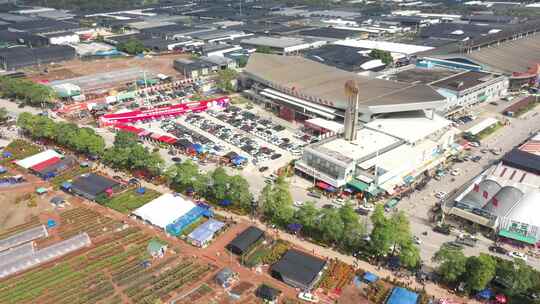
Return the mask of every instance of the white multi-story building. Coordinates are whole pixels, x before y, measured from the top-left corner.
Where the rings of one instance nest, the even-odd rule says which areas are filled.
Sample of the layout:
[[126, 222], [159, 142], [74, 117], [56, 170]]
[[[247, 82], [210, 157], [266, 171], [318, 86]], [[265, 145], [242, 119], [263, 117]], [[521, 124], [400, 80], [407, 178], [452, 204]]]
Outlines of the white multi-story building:
[[430, 85], [436, 88], [437, 92], [446, 97], [447, 101], [446, 106], [444, 110], [448, 111], [460, 107], [467, 107], [484, 102], [488, 102], [499, 99], [507, 94], [509, 83], [508, 78], [503, 75], [477, 71], [466, 71], [432, 83]]

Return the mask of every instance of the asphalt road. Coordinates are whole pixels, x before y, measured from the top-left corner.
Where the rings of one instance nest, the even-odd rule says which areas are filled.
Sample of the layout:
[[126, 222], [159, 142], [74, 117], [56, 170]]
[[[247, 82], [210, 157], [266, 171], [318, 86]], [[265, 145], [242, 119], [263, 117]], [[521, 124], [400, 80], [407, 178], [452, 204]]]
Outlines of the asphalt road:
[[[455, 240], [457, 233], [447, 236], [433, 232], [428, 213], [437, 201], [434, 194], [439, 191], [443, 191], [449, 193], [458, 188], [487, 168], [491, 163], [495, 162], [505, 153], [529, 137], [529, 132], [540, 129], [540, 115], [538, 115], [540, 108], [536, 107], [536, 111], [531, 111], [521, 118], [510, 118], [511, 126], [506, 126], [482, 141], [482, 146], [471, 150], [472, 155], [479, 155], [483, 158], [477, 163], [471, 161], [454, 164], [453, 168], [458, 168], [461, 173], [457, 176], [446, 175], [439, 181], [431, 180], [422, 191], [416, 191], [408, 198], [401, 201], [397, 208], [406, 212], [410, 219], [412, 232], [421, 239], [422, 243], [420, 246], [422, 259], [429, 264], [432, 256], [444, 242]], [[479, 109], [481, 112], [479, 116], [472, 124], [479, 122], [484, 117], [501, 117], [496, 113], [509, 104], [501, 104], [497, 107], [488, 104]], [[466, 247], [463, 252], [467, 255], [477, 255], [481, 252], [488, 252], [487, 247], [494, 242], [481, 236], [476, 247]], [[502, 149], [501, 155], [497, 156], [489, 152], [484, 154], [479, 151], [484, 148], [498, 148]], [[540, 260], [529, 257], [528, 263], [540, 270]], [[427, 236], [421, 235], [425, 231], [429, 232]]]

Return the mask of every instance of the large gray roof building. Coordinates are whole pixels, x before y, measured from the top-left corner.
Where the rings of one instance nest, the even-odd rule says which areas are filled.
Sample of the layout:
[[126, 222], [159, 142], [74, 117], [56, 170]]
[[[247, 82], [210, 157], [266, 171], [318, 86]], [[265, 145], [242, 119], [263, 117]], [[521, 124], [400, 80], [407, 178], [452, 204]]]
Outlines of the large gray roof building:
[[[244, 73], [253, 81], [267, 88], [274, 95], [289, 95], [281, 98], [289, 99], [308, 110], [312, 108], [338, 116], [347, 106], [347, 97], [344, 90], [345, 83], [349, 80], [357, 80], [359, 87], [360, 112], [369, 115], [377, 113], [388, 113], [436, 108], [444, 105], [446, 99], [428, 85], [421, 84], [417, 85], [366, 77], [334, 68], [302, 57], [273, 55], [256, 53], [251, 56]], [[367, 116], [366, 121], [371, 120]]]

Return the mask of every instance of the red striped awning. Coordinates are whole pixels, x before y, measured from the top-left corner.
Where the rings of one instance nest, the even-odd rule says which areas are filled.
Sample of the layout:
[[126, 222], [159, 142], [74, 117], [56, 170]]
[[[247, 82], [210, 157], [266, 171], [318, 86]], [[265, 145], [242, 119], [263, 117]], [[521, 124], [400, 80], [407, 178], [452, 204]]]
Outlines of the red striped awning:
[[32, 170], [38, 172], [46, 168], [59, 162], [60, 162], [60, 158], [56, 157], [54, 157], [39, 163], [31, 167]]

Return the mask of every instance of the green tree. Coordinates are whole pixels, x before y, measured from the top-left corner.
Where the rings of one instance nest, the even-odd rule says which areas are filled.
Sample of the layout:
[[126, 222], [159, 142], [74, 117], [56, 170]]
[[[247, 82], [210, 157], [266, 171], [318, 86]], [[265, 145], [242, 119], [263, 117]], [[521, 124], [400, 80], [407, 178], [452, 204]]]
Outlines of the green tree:
[[250, 191], [248, 181], [240, 175], [235, 175], [229, 178], [229, 191], [228, 197], [234, 205], [245, 211], [249, 211], [251, 208], [251, 204], [253, 197]]
[[132, 147], [132, 146], [137, 144], [138, 142], [138, 138], [136, 134], [130, 132], [120, 131], [116, 133], [114, 142], [114, 146], [121, 147]]
[[184, 192], [189, 188], [193, 188], [194, 184], [198, 177], [199, 173], [199, 169], [197, 165], [190, 160], [187, 160], [179, 164], [176, 164], [167, 170], [167, 175], [169, 178], [169, 182], [171, 186], [175, 191], [180, 192]]
[[534, 270], [526, 264], [526, 262], [520, 259], [514, 259], [513, 261], [499, 260], [497, 265], [496, 276], [498, 279], [506, 288], [505, 290], [507, 294], [512, 295], [524, 294], [525, 293], [534, 286], [536, 278]]
[[133, 38], [131, 38], [126, 41], [120, 43], [117, 45], [117, 49], [123, 52], [133, 55], [139, 54], [144, 52], [145, 50], [144, 44], [139, 39]]
[[409, 268], [416, 268], [419, 264], [421, 260], [419, 248], [413, 243], [411, 239], [400, 244], [400, 251], [399, 255], [401, 264], [406, 267]]
[[309, 234], [313, 234], [319, 231], [320, 226], [318, 225], [319, 219], [320, 214], [321, 216], [321, 211], [315, 206], [314, 202], [305, 202], [295, 213], [295, 217], [298, 222], [303, 225], [303, 231]]
[[221, 89], [224, 92], [230, 92], [234, 91], [233, 82], [235, 80], [236, 80], [238, 74], [236, 70], [230, 69], [225, 69], [223, 70], [219, 70], [218, 73], [218, 80], [217, 87]]
[[0, 124], [2, 124], [6, 122], [7, 121], [9, 117], [8, 112], [5, 107], [0, 107]]
[[435, 262], [439, 263], [437, 270], [443, 281], [447, 283], [455, 283], [466, 272], [466, 267], [467, 259], [461, 250], [453, 249], [447, 246], [443, 246], [436, 252], [432, 259]]
[[322, 234], [323, 239], [328, 242], [332, 242], [336, 243], [342, 240], [345, 228], [345, 225], [340, 215], [339, 210], [335, 209], [325, 209], [322, 213], [322, 217], [320, 223]]
[[465, 279], [466, 284], [468, 289], [472, 290], [477, 291], [483, 290], [487, 285], [493, 278], [495, 276], [497, 263], [494, 258], [489, 255], [481, 253], [478, 257], [474, 256], [467, 259], [466, 268], [467, 275]]
[[389, 64], [393, 63], [393, 58], [390, 52], [377, 49], [373, 49], [370, 53], [369, 56], [372, 58], [381, 60], [385, 65], [389, 65]]
[[226, 172], [224, 168], [218, 167], [213, 171], [211, 175], [212, 183], [211, 193], [211, 197], [217, 202], [227, 199], [227, 197], [229, 186], [229, 177]]
[[289, 184], [280, 176], [273, 185], [268, 184], [263, 189], [259, 197], [259, 205], [261, 206], [264, 217], [268, 219], [274, 224], [283, 225], [289, 224], [294, 215], [294, 210], [292, 206], [292, 197], [289, 191]]
[[388, 252], [394, 241], [393, 235], [393, 229], [392, 225], [389, 220], [385, 217], [384, 212], [384, 207], [380, 204], [378, 204], [375, 209], [371, 216], [373, 227], [370, 237], [370, 249], [372, 253], [376, 256], [385, 256]]

